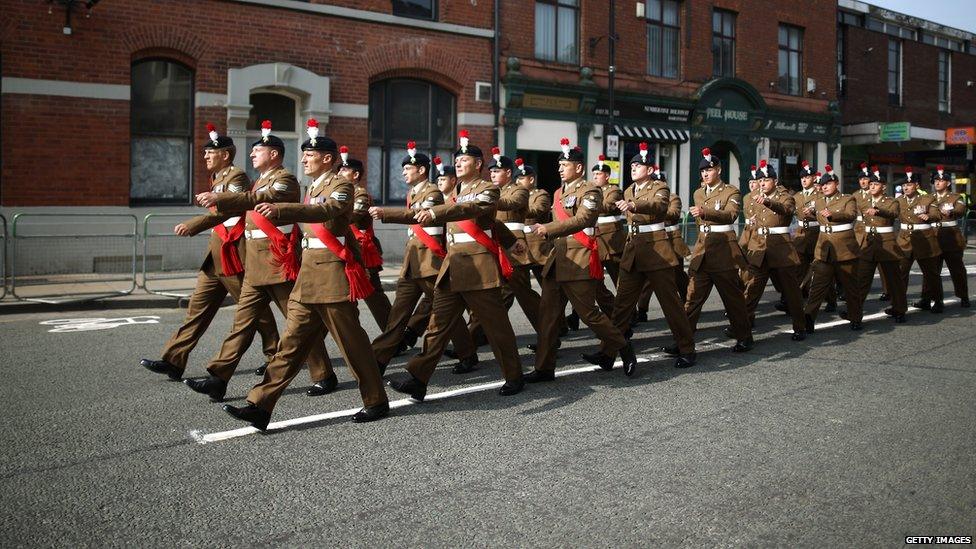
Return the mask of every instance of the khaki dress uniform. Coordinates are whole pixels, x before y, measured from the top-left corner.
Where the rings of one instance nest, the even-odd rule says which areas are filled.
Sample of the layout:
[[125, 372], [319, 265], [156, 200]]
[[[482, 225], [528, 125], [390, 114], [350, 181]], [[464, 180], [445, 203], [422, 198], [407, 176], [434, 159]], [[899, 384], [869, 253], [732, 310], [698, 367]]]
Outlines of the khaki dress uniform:
[[[856, 203], [853, 197], [837, 192], [831, 196], [819, 195], [813, 204], [820, 228], [813, 262], [811, 266], [812, 274], [809, 296], [805, 306], [805, 313], [811, 321], [815, 320], [821, 305], [834, 285], [835, 277], [839, 279], [844, 289], [848, 306], [848, 319], [853, 323], [860, 323], [862, 318], [861, 302], [858, 298], [856, 271], [860, 250], [853, 228], [857, 215]], [[820, 211], [826, 208], [832, 213], [829, 219], [823, 216]]]
[[561, 221], [555, 214], [552, 221], [544, 225], [553, 247], [546, 259], [542, 274], [542, 301], [540, 307], [540, 327], [535, 366], [535, 370], [550, 373], [555, 369], [556, 353], [565, 305], [568, 300], [583, 322], [592, 329], [601, 341], [602, 348], [615, 353], [628, 345], [624, 335], [596, 305], [597, 288], [603, 282], [590, 277], [590, 261], [591, 251], [576, 239], [573, 234], [582, 231], [591, 236], [596, 233], [596, 225], [603, 203], [601, 189], [580, 178], [562, 185], [558, 203], [554, 204], [553, 208], [563, 208], [568, 218]]
[[[407, 228], [408, 238], [405, 247], [403, 265], [400, 271], [389, 321], [380, 335], [373, 340], [372, 349], [381, 368], [385, 367], [395, 355], [403, 335], [404, 329], [411, 320], [411, 316], [422, 312], [420, 308], [427, 304], [427, 321], [414, 332], [418, 334], [424, 333], [429, 321], [430, 305], [435, 289], [435, 281], [443, 263], [443, 259], [426, 246], [414, 233], [411, 228]], [[408, 195], [406, 208], [384, 208], [382, 220], [384, 224], [397, 224], [412, 225], [416, 224], [414, 217], [419, 210], [444, 205], [444, 197], [435, 183], [424, 181], [413, 186]], [[475, 355], [476, 351], [469, 334], [463, 324], [459, 323], [450, 332], [454, 348], [460, 359]], [[443, 223], [433, 223], [421, 229], [435, 240], [446, 251]]]
[[[389, 299], [383, 290], [379, 274], [382, 270], [382, 266], [367, 268], [370, 281], [376, 291], [368, 296], [364, 300], [378, 326], [382, 329], [387, 325], [391, 307]], [[374, 202], [372, 197], [363, 185], [355, 185], [354, 205], [352, 216], [352, 224], [363, 234], [364, 239], [369, 236], [369, 230], [373, 228], [373, 219], [368, 213], [369, 208], [373, 206]], [[372, 243], [381, 257], [383, 252], [379, 239], [373, 233]]]
[[[858, 215], [855, 225], [855, 233], [859, 243], [863, 243], [864, 241], [867, 226], [863, 214], [866, 209], [870, 208], [871, 198], [870, 192], [863, 189], [859, 189], [853, 193], [856, 203]], [[889, 294], [886, 277], [881, 276], [882, 294]], [[868, 287], [867, 292], [870, 293], [870, 287]]]
[[487, 236], [494, 238], [495, 230], [515, 240], [502, 224], [495, 224], [496, 207], [499, 197], [499, 189], [491, 182], [479, 178], [472, 181], [460, 181], [449, 202], [428, 208], [434, 216], [434, 223], [446, 223], [447, 253], [436, 278], [431, 317], [424, 339], [423, 350], [408, 362], [406, 369], [415, 379], [427, 385], [455, 326], [463, 327], [462, 314], [466, 306], [473, 314], [492, 320], [482, 325], [494, 355], [500, 364], [505, 381], [521, 381], [522, 371], [514, 333], [501, 297], [501, 287], [504, 281], [496, 256], [466, 233], [457, 223], [471, 219]]
[[969, 301], [967, 273], [963, 260], [963, 255], [966, 245], [966, 240], [962, 233], [960, 224], [967, 211], [963, 197], [957, 193], [947, 193], [940, 195], [935, 193], [935, 204], [940, 212], [942, 220], [936, 223], [939, 245], [942, 252], [939, 269], [940, 273], [943, 261], [948, 268], [953, 285], [955, 296], [961, 299], [964, 304]]
[[[552, 199], [550, 193], [543, 189], [536, 188], [529, 191], [529, 201], [524, 224], [529, 227], [538, 223], [548, 223], [551, 219]], [[544, 265], [548, 255], [552, 248], [551, 241], [528, 230], [525, 233], [526, 245], [528, 249], [528, 256], [531, 268], [540, 275], [542, 266]]]
[[351, 261], [362, 262], [358, 245], [349, 227], [354, 203], [354, 184], [334, 170], [321, 176], [308, 190], [308, 203], [278, 204], [278, 223], [305, 223], [302, 244], [302, 264], [288, 301], [286, 326], [278, 352], [269, 364], [262, 381], [253, 387], [246, 398], [249, 403], [270, 413], [285, 389], [297, 374], [306, 355], [322, 342], [323, 333], [330, 332], [358, 383], [363, 403], [368, 408], [388, 403], [376, 361], [370, 349], [368, 336], [360, 324], [357, 303], [350, 299], [350, 285], [346, 273], [346, 263], [322, 243], [308, 224], [321, 223], [352, 253]]
[[[906, 288], [900, 274], [899, 266], [904, 254], [897, 242], [897, 232], [893, 225], [900, 215], [899, 203], [891, 197], [882, 195], [879, 199], [870, 198], [867, 202], [859, 202], [859, 209], [863, 227], [858, 238], [860, 245], [860, 256], [857, 266], [856, 274], [859, 298], [863, 304], [872, 286], [875, 270], [879, 267], [888, 294], [891, 298], [893, 316], [898, 317], [905, 314], [907, 307]], [[873, 208], [877, 209], [877, 215], [869, 215], [865, 212]]]
[[[757, 204], [756, 206], [754, 199], [756, 195], [759, 191], [750, 191], [743, 196], [743, 203], [742, 210], [744, 220], [741, 233], [738, 239], [739, 247], [745, 252], [754, 232], [756, 221], [755, 217]], [[750, 269], [746, 268], [740, 271], [740, 277], [745, 287], [748, 286], [751, 275]], [[750, 318], [754, 317], [754, 311], [753, 309]]]
[[[916, 193], [912, 198], [905, 195], [898, 197], [900, 227], [897, 241], [904, 253], [900, 266], [902, 279], [907, 289], [909, 278], [909, 274], [912, 263], [917, 261], [922, 272], [923, 280], [923, 292], [921, 296], [923, 300], [934, 300], [937, 305], [941, 305], [944, 297], [941, 276], [941, 249], [935, 223], [942, 220], [942, 215], [936, 202], [936, 198], [933, 194], [923, 195]], [[925, 220], [918, 217], [921, 214], [926, 214], [929, 218]]]
[[[259, 203], [300, 202], [301, 192], [297, 179], [281, 165], [263, 174], [254, 184], [252, 191], [240, 193], [217, 193], [216, 211], [233, 215], [247, 215], [245, 276], [231, 331], [223, 343], [218, 355], [207, 365], [207, 372], [225, 382], [231, 378], [242, 356], [250, 345], [262, 311], [273, 301], [287, 317], [290, 295], [296, 282], [287, 279], [276, 260], [271, 249], [270, 241], [253, 221], [249, 212]], [[325, 348], [323, 331], [311, 347], [308, 356], [309, 373], [313, 383], [335, 376]], [[287, 235], [298, 228], [280, 219], [268, 220]]]
[[[188, 356], [207, 329], [229, 293], [235, 301], [239, 301], [244, 274], [229, 275], [222, 270], [221, 251], [224, 242], [215, 231], [209, 239], [207, 255], [198, 273], [194, 291], [190, 298], [186, 315], [182, 324], [166, 343], [161, 358], [181, 370], [185, 370]], [[232, 165], [211, 175], [211, 192], [242, 192], [250, 187], [250, 183], [244, 171]], [[273, 314], [267, 306], [257, 314], [256, 328], [261, 337], [263, 353], [268, 361], [276, 352], [279, 339]], [[195, 235], [222, 224], [229, 230], [239, 222], [240, 217], [210, 212], [184, 222], [191, 234]], [[246, 259], [245, 240], [242, 236], [235, 244], [243, 266]]]
[[[680, 354], [687, 355], [695, 352], [693, 330], [684, 310], [673, 269], [680, 264], [669, 236], [666, 217], [670, 201], [670, 191], [667, 185], [660, 181], [646, 180], [632, 185], [624, 192], [624, 200], [634, 205], [634, 210], [626, 212], [628, 229], [626, 242], [620, 261], [620, 274], [612, 318], [613, 324], [622, 332], [626, 332], [629, 328], [633, 310], [639, 299], [642, 288], [649, 286], [656, 295], [668, 324], [677, 343]], [[617, 349], [609, 349], [605, 340], [601, 351], [607, 354]]]
[[[682, 235], [682, 227], [683, 215], [681, 198], [677, 193], [671, 192], [666, 219], [667, 226], [666, 231], [675, 254], [678, 260], [678, 265], [674, 267], [675, 279], [683, 304], [687, 298], [689, 279], [688, 275], [684, 268], [685, 259], [691, 252]], [[648, 283], [642, 289], [640, 299], [637, 306], [639, 310], [645, 313], [649, 308], [650, 299], [653, 293], [653, 286]]]
[[[597, 220], [597, 228], [601, 261], [615, 288], [618, 282], [620, 258], [627, 240], [627, 234], [623, 229], [626, 216], [621, 214], [615, 203], [622, 199], [624, 194], [617, 185], [608, 184], [601, 188], [603, 194], [603, 200], [601, 212]], [[605, 279], [602, 284], [598, 285], [597, 303], [602, 311], [609, 316], [613, 313], [615, 294], [608, 289]]]
[[755, 317], [755, 312], [770, 276], [776, 278], [786, 300], [788, 310], [792, 317], [794, 334], [803, 334], [805, 330], [802, 295], [796, 273], [800, 261], [790, 234], [790, 227], [795, 211], [794, 197], [788, 192], [777, 189], [767, 195], [765, 204], [756, 203], [755, 199], [762, 191], [750, 192], [746, 204], [755, 223], [748, 232], [749, 238], [743, 247], [748, 266], [745, 281], [745, 297], [750, 323]]
[[751, 340], [751, 328], [749, 324], [742, 281], [737, 271], [746, 266], [734, 230], [734, 225], [738, 219], [741, 206], [741, 196], [739, 190], [721, 181], [710, 191], [703, 185], [693, 195], [694, 203], [702, 208], [702, 214], [697, 220], [699, 234], [694, 248], [689, 259], [689, 289], [685, 309], [694, 331], [697, 327], [702, 308], [714, 285], [718, 291], [726, 308], [733, 334], [739, 342]]
[[806, 215], [806, 210], [822, 195], [812, 187], [808, 189], [801, 189], [794, 194], [794, 200], [797, 211], [797, 216], [798, 225], [794, 235], [793, 242], [800, 260], [797, 272], [797, 279], [801, 281], [802, 286], [807, 287], [809, 283], [809, 276], [810, 266], [814, 258], [820, 227], [815, 215]]

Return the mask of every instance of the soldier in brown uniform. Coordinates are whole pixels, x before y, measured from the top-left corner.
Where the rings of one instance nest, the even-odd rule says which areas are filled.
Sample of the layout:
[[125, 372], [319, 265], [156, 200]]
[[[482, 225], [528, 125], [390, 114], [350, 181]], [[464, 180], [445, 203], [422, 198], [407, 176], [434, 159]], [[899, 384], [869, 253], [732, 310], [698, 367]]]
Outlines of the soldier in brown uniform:
[[[684, 260], [691, 252], [684, 240], [681, 230], [681, 223], [683, 219], [682, 202], [679, 194], [671, 190], [669, 204], [665, 221], [667, 225], [665, 229], [667, 233], [674, 252], [678, 260], [678, 265], [674, 266], [675, 279], [682, 302], [686, 302], [689, 283], [689, 277], [684, 268]], [[653, 284], [646, 283], [641, 292], [634, 323], [647, 322], [650, 299], [653, 294]], [[665, 172], [655, 165], [652, 180], [660, 181], [667, 185], [667, 177]]]
[[[542, 297], [539, 339], [534, 370], [525, 376], [527, 382], [553, 381], [561, 320], [567, 299], [583, 322], [593, 330], [601, 341], [600, 367], [611, 370], [614, 358], [619, 351], [626, 375], [632, 375], [636, 365], [636, 357], [630, 344], [624, 335], [596, 305], [597, 286], [602, 284], [603, 274], [595, 225], [602, 207], [602, 191], [585, 180], [585, 160], [581, 148], [570, 148], [568, 138], [561, 141], [562, 154], [559, 158], [558, 168], [562, 184], [553, 199], [553, 221], [545, 224], [536, 224], [532, 228], [535, 233], [551, 240], [554, 244], [543, 268]], [[591, 360], [592, 356], [583, 355], [583, 359]]]
[[[183, 323], [165, 345], [160, 360], [142, 358], [141, 365], [154, 372], [165, 374], [175, 381], [181, 379], [186, 367], [187, 358], [209, 326], [228, 293], [237, 301], [240, 295], [243, 272], [244, 241], [243, 236], [245, 220], [239, 216], [233, 217], [210, 212], [176, 225], [174, 233], [184, 237], [194, 236], [207, 229], [214, 229], [209, 241], [208, 252], [198, 273], [197, 280]], [[242, 192], [251, 185], [244, 171], [232, 165], [236, 150], [232, 139], [218, 134], [214, 125], [207, 124], [209, 141], [204, 145], [204, 158], [213, 192]], [[279, 340], [272, 312], [266, 307], [259, 317], [257, 329], [261, 337], [264, 355], [268, 361], [275, 353]]]
[[896, 199], [899, 205], [899, 215], [900, 227], [898, 235], [898, 243], [904, 253], [900, 266], [903, 282], [907, 288], [911, 264], [917, 261], [923, 276], [923, 291], [920, 299], [914, 306], [940, 314], [944, 310], [943, 297], [943, 287], [941, 279], [941, 250], [934, 223], [943, 219], [934, 195], [922, 195], [918, 192], [919, 186], [918, 178], [911, 172], [906, 172], [906, 181], [902, 184], [904, 194]]
[[[278, 136], [271, 135], [271, 121], [263, 121], [262, 126], [262, 137], [252, 145], [251, 158], [253, 165], [261, 174], [251, 190], [243, 193], [215, 192], [200, 193], [196, 197], [198, 203], [205, 207], [215, 207], [218, 213], [233, 215], [246, 215], [246, 260], [244, 280], [231, 331], [223, 343], [219, 353], [207, 366], [210, 377], [183, 380], [192, 390], [208, 395], [214, 400], [221, 400], [226, 391], [227, 384], [252, 340], [261, 314], [273, 301], [285, 315], [288, 309], [289, 297], [298, 274], [300, 230], [295, 224], [279, 221], [273, 222], [251, 209], [261, 202], [297, 202], [301, 195], [297, 179], [281, 165], [284, 152], [284, 144]], [[310, 396], [325, 394], [335, 389], [337, 380], [326, 353], [323, 332], [308, 354], [309, 373], [314, 385], [309, 391]]]
[[864, 224], [863, 232], [858, 238], [860, 245], [860, 256], [857, 264], [856, 275], [859, 299], [863, 305], [873, 281], [875, 270], [880, 266], [882, 277], [886, 284], [893, 305], [884, 312], [892, 316], [897, 324], [905, 322], [907, 306], [906, 290], [899, 271], [899, 266], [903, 253], [897, 242], [894, 222], [899, 216], [899, 206], [895, 200], [885, 195], [886, 183], [877, 171], [873, 176], [869, 176], [868, 201], [860, 203], [860, 216]]
[[[755, 212], [757, 205], [754, 199], [760, 191], [759, 179], [757, 179], [757, 169], [755, 165], [750, 165], [750, 178], [747, 183], [749, 191], [743, 198], [743, 204], [742, 209], [744, 221], [743, 228], [738, 240], [740, 247], [744, 253], [754, 232], [756, 221]], [[746, 268], [739, 272], [744, 286], [748, 286], [751, 275], [750, 269]], [[750, 317], [754, 317], [754, 308]]]
[[[963, 255], [966, 245], [966, 241], [959, 226], [960, 220], [964, 218], [967, 210], [964, 199], [960, 194], [949, 192], [949, 187], [951, 183], [951, 176], [940, 164], [931, 175], [934, 191], [935, 203], [941, 214], [942, 220], [936, 223], [939, 245], [942, 252], [939, 269], [941, 273], [941, 265], [944, 261], [949, 271], [955, 294], [960, 300], [961, 307], [967, 308], [971, 306], [968, 291], [967, 271], [963, 261]], [[923, 292], [925, 287], [923, 283]]]
[[373, 198], [369, 193], [363, 180], [364, 168], [362, 161], [350, 157], [347, 146], [342, 146], [339, 151], [342, 162], [339, 174], [355, 184], [354, 205], [350, 230], [359, 244], [364, 266], [368, 272], [371, 284], [376, 291], [367, 296], [364, 300], [378, 326], [382, 329], [387, 325], [391, 307], [391, 303], [383, 290], [379, 274], [383, 266], [382, 248], [373, 228], [373, 220], [367, 211], [374, 205]]
[[[801, 285], [808, 289], [810, 266], [814, 258], [816, 246], [819, 235], [820, 227], [815, 214], [807, 214], [820, 193], [816, 188], [817, 177], [812, 169], [808, 165], [806, 169], [802, 170], [800, 179], [801, 189], [794, 194], [794, 200], [796, 205], [798, 226], [794, 235], [793, 243], [800, 259], [800, 264], [797, 271], [797, 279], [801, 281]], [[785, 304], [780, 309], [786, 311]]]
[[[371, 207], [368, 214], [384, 223], [408, 225], [408, 237], [404, 253], [403, 265], [397, 284], [390, 320], [384, 327], [384, 332], [373, 340], [372, 349], [380, 368], [384, 373], [389, 362], [401, 348], [407, 330], [418, 335], [426, 330], [426, 326], [415, 330], [406, 327], [416, 307], [419, 311], [418, 300], [422, 303], [433, 298], [437, 276], [448, 253], [444, 238], [445, 227], [443, 223], [418, 224], [414, 216], [421, 210], [443, 205], [446, 201], [439, 187], [428, 179], [430, 158], [411, 149], [401, 162], [403, 179], [410, 189], [405, 208]], [[450, 332], [456, 351], [460, 352], [460, 361], [454, 368], [454, 373], [466, 373], [477, 365], [478, 359], [474, 345], [467, 330], [462, 323], [458, 323]], [[445, 169], [437, 156], [434, 161], [439, 170]], [[429, 311], [425, 317], [429, 320]]]
[[[861, 188], [853, 193], [857, 205], [858, 215], [854, 230], [859, 242], [864, 243], [864, 237], [867, 225], [863, 217], [863, 211], [870, 207], [870, 203], [872, 199], [872, 195], [870, 191], [870, 184], [873, 173], [876, 178], [880, 178], [880, 174], [878, 166], [872, 166], [870, 173], [866, 162], [860, 163], [860, 171], [858, 174], [858, 185]], [[889, 301], [886, 277], [881, 277], [882, 289], [882, 295], [878, 298], [882, 301]], [[866, 290], [870, 293], [870, 287]]]
[[552, 244], [545, 238], [538, 235], [530, 229], [534, 224], [551, 222], [552, 199], [547, 190], [536, 188], [536, 172], [534, 167], [525, 164], [521, 158], [517, 158], [514, 163], [519, 171], [518, 183], [529, 192], [529, 203], [526, 215], [524, 231], [530, 268], [541, 285], [541, 271], [548, 255], [552, 248]]
[[[627, 239], [627, 234], [623, 229], [626, 216], [619, 209], [616, 204], [623, 199], [623, 193], [618, 185], [609, 183], [612, 172], [610, 166], [606, 164], [604, 155], [599, 155], [597, 164], [591, 168], [592, 180], [593, 184], [601, 189], [603, 196], [603, 202], [601, 212], [597, 220], [601, 260], [606, 272], [616, 288], [618, 281], [620, 258]], [[609, 315], [613, 313], [614, 303], [614, 293], [610, 291], [604, 278], [604, 283], [598, 286], [597, 302], [604, 313]]]
[[431, 318], [424, 339], [423, 351], [407, 363], [408, 377], [390, 381], [391, 387], [419, 401], [424, 401], [428, 384], [453, 328], [463, 324], [461, 315], [466, 306], [473, 313], [491, 321], [483, 325], [486, 336], [501, 367], [505, 381], [498, 394], [507, 396], [519, 393], [524, 385], [520, 359], [518, 355], [515, 336], [501, 297], [501, 288], [505, 278], [511, 275], [512, 268], [500, 242], [511, 238], [511, 247], [518, 251], [523, 245], [501, 224], [496, 224], [494, 219], [500, 190], [489, 181], [482, 179], [483, 155], [479, 148], [468, 143], [468, 132], [462, 129], [459, 148], [455, 154], [455, 167], [459, 182], [455, 191], [445, 204], [421, 208], [414, 217], [418, 224], [445, 223], [448, 243], [447, 253], [436, 279]]
[[[630, 169], [633, 182], [626, 190], [623, 197], [616, 204], [617, 208], [627, 216], [627, 240], [621, 257], [620, 274], [612, 318], [614, 324], [622, 333], [627, 331], [642, 288], [649, 283], [656, 295], [676, 342], [679, 354], [674, 367], [683, 368], [694, 365], [696, 356], [693, 330], [684, 311], [673, 270], [679, 263], [666, 229], [666, 217], [670, 199], [670, 190], [664, 182], [652, 176], [654, 168], [647, 151], [646, 143], [641, 143], [640, 152], [630, 160]], [[614, 354], [605, 342], [600, 352], [583, 357], [607, 369], [612, 368]]]
[[820, 227], [812, 269], [810, 293], [805, 306], [806, 332], [814, 333], [814, 322], [822, 303], [835, 282], [835, 277], [839, 278], [847, 295], [848, 319], [852, 330], [860, 330], [862, 315], [861, 304], [858, 295], [855, 272], [860, 251], [853, 228], [857, 215], [856, 202], [852, 196], [842, 194], [838, 191], [839, 179], [828, 165], [821, 180], [822, 193], [804, 211], [805, 220], [815, 215]]
[[[323, 332], [331, 332], [348, 366], [358, 382], [364, 408], [352, 416], [353, 422], [369, 422], [385, 417], [389, 411], [388, 400], [382, 385], [381, 375], [369, 346], [369, 338], [359, 322], [359, 312], [356, 301], [375, 291], [363, 266], [358, 244], [350, 228], [355, 198], [354, 184], [339, 173], [340, 165], [336, 143], [315, 131], [302, 145], [302, 161], [307, 173], [314, 180], [303, 203], [259, 203], [253, 210], [264, 218], [301, 224], [305, 234], [301, 242], [302, 264], [288, 302], [286, 326], [278, 352], [269, 365], [262, 381], [250, 389], [245, 407], [226, 405], [222, 408], [230, 415], [263, 430], [267, 427], [277, 401], [297, 374], [303, 360], [313, 346], [321, 343]], [[250, 205], [218, 198], [218, 209], [236, 210]]]
[[[685, 309], [694, 331], [697, 327], [703, 305], [714, 285], [721, 296], [736, 342], [732, 350], [736, 352], [744, 352], [753, 348], [753, 339], [745, 302], [744, 289], [737, 271], [745, 265], [740, 248], [736, 240], [735, 226], [741, 206], [741, 196], [738, 189], [721, 181], [721, 165], [718, 157], [705, 147], [699, 169], [702, 179], [702, 186], [695, 191], [690, 212], [697, 220], [699, 235], [689, 261], [690, 284]], [[675, 346], [663, 348], [666, 353], [675, 354], [680, 350]]]

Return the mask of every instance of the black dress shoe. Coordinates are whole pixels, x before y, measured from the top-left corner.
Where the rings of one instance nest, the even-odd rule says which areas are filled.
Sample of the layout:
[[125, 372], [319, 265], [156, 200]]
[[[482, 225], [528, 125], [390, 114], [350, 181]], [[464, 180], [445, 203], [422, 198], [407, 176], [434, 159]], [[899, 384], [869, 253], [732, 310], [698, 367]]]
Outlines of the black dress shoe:
[[[534, 352], [538, 352], [538, 343], [531, 343], [526, 345], [526, 347], [530, 350]], [[561, 348], [561, 340], [557, 340], [557, 344], [556, 347], [557, 349]]]
[[337, 388], [338, 384], [337, 376], [334, 373], [333, 375], [312, 385], [306, 392], [307, 396], [320, 396], [328, 394], [332, 392]]
[[623, 370], [625, 375], [629, 377], [635, 373], [637, 365], [637, 359], [634, 351], [632, 345], [628, 342], [626, 346], [619, 351], [620, 356], [623, 363]]
[[841, 309], [838, 315], [841, 319], [848, 320], [848, 315], [849, 317], [848, 311], [845, 307], [844, 309]]
[[599, 351], [591, 353], [581, 353], [580, 357], [590, 364], [597, 365], [602, 369], [606, 371], [609, 371], [613, 369], [614, 361], [614, 356], [609, 356]]
[[825, 307], [824, 311], [828, 313], [832, 313], [837, 311], [837, 302], [835, 301], [833, 302], [828, 302], [826, 306]]
[[694, 366], [696, 362], [696, 353], [690, 353], [684, 354], [678, 356], [674, 363], [674, 367], [679, 369], [688, 368]]
[[535, 369], [523, 376], [523, 381], [526, 383], [533, 383], [553, 381], [555, 378], [554, 371], [543, 371]]
[[174, 365], [166, 361], [147, 359], [143, 358], [140, 362], [140, 365], [153, 372], [167, 375], [171, 380], [178, 381], [182, 378], [183, 371]]
[[453, 359], [459, 359], [459, 357], [457, 353], [453, 348], [445, 349], [443, 353], [444, 356]]
[[196, 392], [208, 395], [213, 401], [218, 402], [222, 400], [226, 392], [227, 384], [226, 382], [214, 376], [208, 376], [204, 378], [186, 379], [182, 380], [189, 388]]
[[937, 301], [935, 302], [934, 302], [931, 308], [931, 312], [936, 314], [940, 314], [944, 312], [944, 303], [941, 301]]
[[417, 343], [419, 336], [415, 331], [408, 326], [404, 330], [402, 334], [401, 342], [401, 346], [406, 350], [413, 348]]
[[881, 301], [885, 302], [890, 301], [890, 297], [888, 293], [883, 293], [878, 297], [879, 301]]
[[897, 315], [893, 315], [893, 320], [894, 318], [895, 323], [905, 323], [907, 319], [905, 314], [901, 314]]
[[525, 383], [522, 377], [518, 379], [514, 380], [506, 381], [500, 389], [498, 394], [502, 396], [511, 396], [519, 393], [523, 390]]
[[423, 402], [425, 398], [427, 390], [427, 386], [412, 375], [408, 374], [408, 378], [397, 380], [391, 380], [389, 384], [391, 388], [397, 391], [408, 395], [415, 400], [419, 402]]
[[750, 351], [754, 345], [754, 341], [752, 337], [742, 340], [737, 341], [735, 345], [733, 346], [732, 351], [737, 353]]
[[862, 330], [863, 326], [861, 321], [852, 321], [850, 324], [850, 329], [853, 331], [858, 331]]
[[251, 404], [241, 407], [237, 407], [230, 405], [224, 405], [223, 410], [234, 418], [250, 423], [256, 428], [262, 431], [266, 430], [270, 420], [271, 414], [266, 411]]
[[569, 330], [574, 331], [578, 331], [580, 328], [580, 319], [578, 314], [575, 311], [569, 315], [565, 319]]
[[811, 334], [815, 333], [815, 323], [811, 315], [807, 314], [805, 317], [805, 329], [807, 334]]
[[357, 423], [363, 423], [375, 421], [383, 418], [389, 415], [389, 403], [384, 403], [382, 404], [370, 407], [365, 407], [352, 416], [351, 421]]
[[970, 308], [971, 306], [970, 299], [967, 297], [965, 297], [960, 299], [960, 306], [963, 308]]
[[893, 307], [889, 307], [884, 310], [884, 314], [888, 316], [895, 316], [894, 310]]
[[638, 309], [634, 319], [635, 323], [648, 322], [648, 310]]
[[728, 327], [724, 328], [723, 332], [726, 337], [733, 338], [734, 340], [735, 336], [735, 335], [731, 327]]
[[256, 376], [263, 377], [265, 373], [269, 363], [265, 362], [254, 371], [256, 372], [254, 372]]
[[454, 374], [466, 374], [475, 370], [479, 362], [477, 355], [473, 355], [462, 359], [453, 367], [452, 372]]
[[791, 336], [791, 340], [796, 341], [802, 341], [806, 339], [805, 333], [802, 331], [798, 331], [800, 332], [794, 332]]
[[661, 352], [667, 355], [672, 356], [676, 356], [681, 355], [677, 344], [667, 346], [659, 348]]
[[930, 310], [932, 306], [931, 301], [927, 299], [920, 299], [913, 304], [913, 306], [922, 310]]

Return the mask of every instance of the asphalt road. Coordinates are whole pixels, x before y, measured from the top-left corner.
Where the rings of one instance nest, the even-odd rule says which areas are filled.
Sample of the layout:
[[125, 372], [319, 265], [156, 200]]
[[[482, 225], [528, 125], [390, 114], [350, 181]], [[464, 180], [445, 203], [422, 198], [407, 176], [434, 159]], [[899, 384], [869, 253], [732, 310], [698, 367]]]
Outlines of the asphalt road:
[[[137, 366], [140, 356], [154, 357], [183, 316], [178, 309], [0, 315], [4, 381], [0, 387], [4, 411], [0, 457], [0, 546], [13, 546], [537, 546], [897, 546], [914, 535], [976, 535], [976, 369], [973, 313], [952, 302], [943, 315], [912, 311], [905, 326], [874, 318], [857, 334], [832, 315], [820, 315], [826, 326], [800, 344], [789, 341], [789, 319], [771, 309], [772, 288], [760, 310], [755, 351], [732, 354], [718, 297], [713, 294], [699, 330], [699, 366], [677, 371], [653, 349], [668, 342], [658, 308], [634, 336], [642, 362], [634, 379], [612, 372], [583, 371], [578, 352], [594, 348], [588, 331], [576, 332], [560, 350], [563, 377], [506, 399], [481, 386], [501, 377], [486, 347], [477, 373], [453, 376], [446, 361], [431, 383], [430, 395], [467, 387], [473, 391], [397, 407], [390, 419], [358, 426], [337, 414], [260, 434], [241, 434], [239, 424], [202, 396]], [[306, 398], [307, 373], [301, 373], [276, 409], [276, 422], [353, 409], [360, 405], [351, 377], [330, 340], [342, 390], [324, 397]], [[228, 329], [234, 312], [226, 307], [191, 358], [190, 375], [198, 375]], [[134, 323], [97, 331], [75, 331], [51, 320], [158, 316], [158, 323]], [[262, 357], [253, 345], [228, 391], [229, 401], [241, 404]], [[512, 316], [522, 346], [536, 339], [517, 305]], [[865, 314], [878, 313], [886, 306], [871, 297]], [[372, 337], [378, 330], [363, 305], [363, 318]], [[523, 366], [530, 369], [534, 357], [523, 348]], [[400, 357], [389, 370], [397, 375], [407, 357]]]

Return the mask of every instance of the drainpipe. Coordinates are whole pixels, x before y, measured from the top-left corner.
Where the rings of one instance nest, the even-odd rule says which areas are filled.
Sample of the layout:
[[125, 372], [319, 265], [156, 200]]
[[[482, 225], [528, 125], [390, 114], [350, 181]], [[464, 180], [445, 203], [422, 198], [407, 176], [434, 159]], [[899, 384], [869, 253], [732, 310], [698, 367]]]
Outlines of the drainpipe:
[[[494, 142], [499, 144], [500, 128], [500, 72], [499, 68], [500, 58], [500, 0], [494, 0], [493, 4], [494, 16], [494, 23], [492, 77], [492, 97], [494, 120]], [[514, 154], [514, 151], [504, 151], [509, 155]]]

